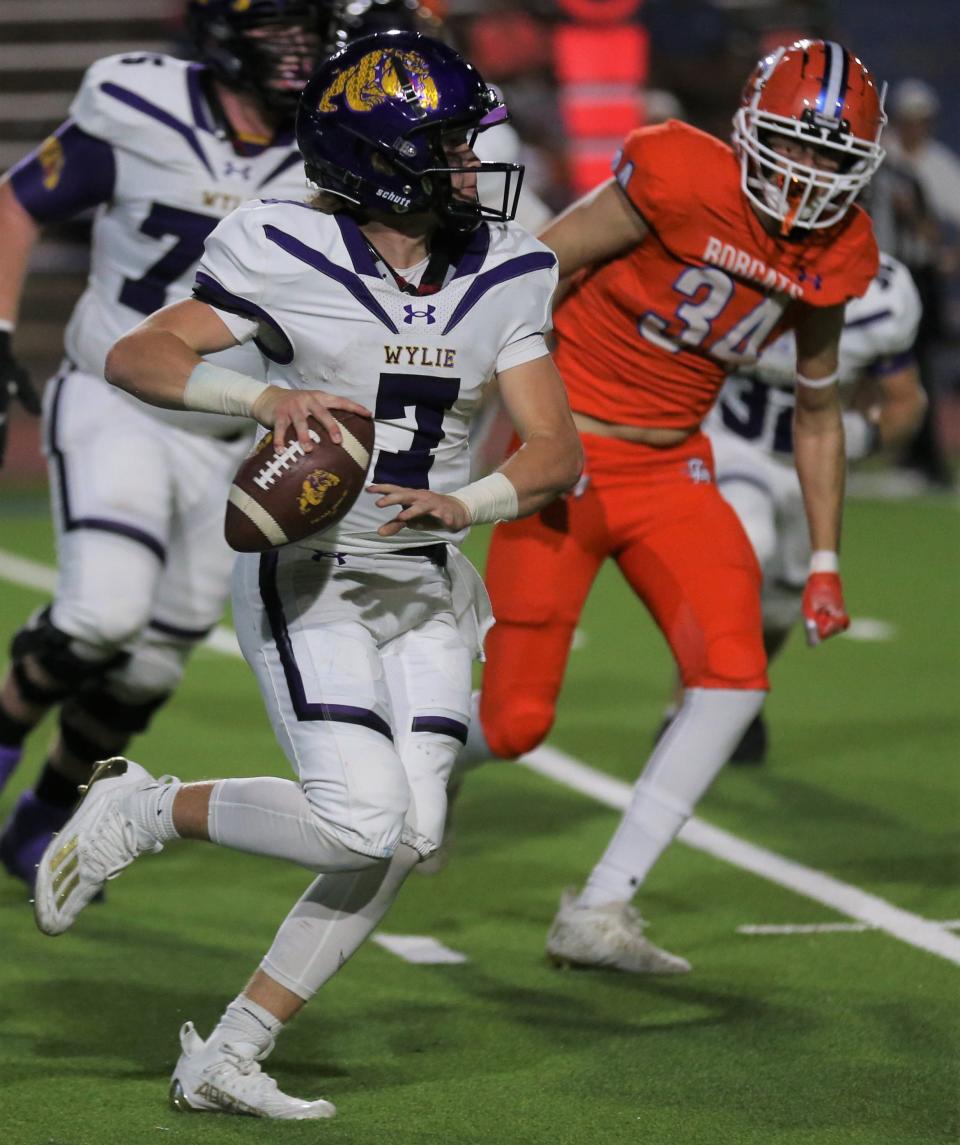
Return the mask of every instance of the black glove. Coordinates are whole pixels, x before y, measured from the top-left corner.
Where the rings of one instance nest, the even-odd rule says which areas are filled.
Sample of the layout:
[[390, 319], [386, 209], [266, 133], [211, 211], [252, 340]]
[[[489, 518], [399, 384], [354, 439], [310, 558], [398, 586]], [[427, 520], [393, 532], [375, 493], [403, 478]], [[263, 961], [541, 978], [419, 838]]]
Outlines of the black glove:
[[39, 398], [30, 381], [28, 372], [15, 358], [11, 344], [11, 335], [9, 331], [0, 331], [0, 467], [3, 463], [6, 444], [9, 405], [12, 400], [18, 400], [25, 410], [33, 416], [38, 416], [42, 410]]

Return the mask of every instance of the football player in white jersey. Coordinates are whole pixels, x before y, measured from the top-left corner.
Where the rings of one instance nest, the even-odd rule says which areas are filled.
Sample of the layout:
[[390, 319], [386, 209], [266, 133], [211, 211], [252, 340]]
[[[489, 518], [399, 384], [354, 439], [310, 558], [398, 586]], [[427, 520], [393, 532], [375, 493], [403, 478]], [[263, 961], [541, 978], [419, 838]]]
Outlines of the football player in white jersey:
[[[577, 480], [581, 451], [562, 383], [543, 340], [557, 274], [554, 254], [514, 223], [516, 165], [479, 163], [470, 147], [475, 133], [502, 120], [506, 110], [473, 68], [445, 43], [411, 32], [388, 32], [358, 40], [323, 64], [303, 94], [296, 131], [309, 178], [321, 189], [315, 200], [249, 203], [224, 220], [207, 240], [193, 298], [160, 311], [116, 344], [107, 360], [110, 381], [160, 406], [253, 417], [282, 441], [291, 427], [308, 450], [308, 413], [341, 441], [337, 409], [374, 416], [376, 437], [367, 487], [342, 522], [297, 544], [236, 559], [233, 613], [242, 647], [260, 685], [276, 735], [297, 781], [267, 777], [195, 783], [157, 782], [139, 765], [118, 757], [97, 768], [86, 797], [41, 861], [36, 884], [37, 923], [47, 934], [65, 931], [103, 884], [137, 857], [183, 837], [290, 860], [320, 873], [288, 916], [258, 969], [205, 1042], [188, 1021], [170, 1091], [176, 1108], [241, 1112], [282, 1119], [331, 1117], [332, 1104], [289, 1097], [259, 1068], [280, 1029], [347, 960], [383, 917], [407, 874], [440, 844], [445, 816], [447, 775], [469, 728], [471, 661], [478, 655], [489, 618], [482, 581], [457, 548], [470, 525], [534, 513]], [[496, 472], [470, 482], [468, 429], [485, 387], [495, 375], [523, 445]], [[201, 359], [204, 354], [253, 340], [263, 356], [267, 383]], [[477, 196], [477, 175], [498, 173], [504, 186], [499, 209], [484, 207]]]
[[[88, 70], [63, 126], [8, 174], [0, 186], [0, 383], [23, 376], [12, 358], [10, 339], [31, 249], [43, 226], [95, 207], [89, 281], [65, 331], [65, 362], [44, 393], [44, 436], [57, 536], [58, 578], [53, 603], [32, 617], [13, 639], [10, 666], [0, 689], [0, 788], [20, 759], [24, 739], [51, 707], [59, 706], [59, 731], [35, 787], [21, 796], [0, 837], [0, 856], [8, 872], [29, 882], [49, 837], [65, 822], [94, 761], [122, 750], [177, 688], [187, 657], [222, 615], [233, 557], [221, 536], [225, 490], [249, 442], [249, 423], [241, 419], [148, 407], [105, 384], [102, 365], [109, 346], [146, 315], [189, 294], [204, 240], [226, 213], [255, 196], [301, 197], [306, 184], [292, 129], [297, 97], [315, 67], [330, 32], [330, 0], [188, 0], [187, 18], [199, 61], [142, 53], [101, 59]], [[224, 359], [243, 369], [256, 369], [258, 355], [238, 348]]]
[[[780, 651], [801, 613], [801, 600], [810, 560], [810, 547], [799, 482], [793, 462], [792, 427], [794, 404], [794, 341], [791, 333], [770, 344], [753, 369], [729, 376], [705, 424], [713, 445], [718, 488], [738, 514], [756, 552], [763, 574], [762, 598], [765, 646], [771, 659]], [[856, 462], [879, 448], [890, 449], [907, 442], [922, 418], [925, 402], [912, 349], [921, 315], [920, 299], [907, 268], [884, 253], [878, 273], [864, 297], [848, 302], [840, 345], [839, 380], [849, 404], [844, 416], [847, 459]], [[761, 712], [751, 723], [730, 761], [742, 763], [762, 763], [767, 751], [767, 728]]]

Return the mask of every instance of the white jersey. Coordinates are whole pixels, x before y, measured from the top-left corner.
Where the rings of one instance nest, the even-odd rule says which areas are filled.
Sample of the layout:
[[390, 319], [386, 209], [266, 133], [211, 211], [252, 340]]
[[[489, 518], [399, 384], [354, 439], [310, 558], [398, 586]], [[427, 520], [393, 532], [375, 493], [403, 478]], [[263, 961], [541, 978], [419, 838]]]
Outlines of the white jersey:
[[[450, 492], [469, 481], [468, 425], [492, 375], [546, 354], [544, 336], [557, 275], [555, 255], [516, 224], [483, 225], [472, 235], [437, 292], [418, 296], [403, 292], [391, 276], [385, 281], [379, 263], [355, 222], [345, 215], [327, 215], [300, 202], [249, 203], [224, 220], [209, 238], [197, 277], [204, 298], [215, 305], [238, 340], [256, 338], [267, 360], [267, 381], [289, 388], [321, 388], [353, 399], [375, 412], [376, 438], [369, 481]], [[364, 491], [344, 521], [309, 541], [315, 548], [357, 553], [462, 539], [464, 534], [405, 529], [390, 539], [377, 536], [377, 529], [397, 514], [397, 508], [377, 509], [375, 496]]]
[[[755, 366], [729, 375], [704, 426], [711, 434], [727, 432], [735, 435], [761, 451], [788, 459], [792, 457], [792, 423], [796, 369], [796, 347], [794, 334], [790, 331], [766, 347]], [[908, 270], [892, 256], [881, 254], [879, 271], [864, 296], [847, 303], [839, 351], [839, 382], [842, 388], [852, 386], [864, 373], [895, 367], [900, 357], [912, 348], [921, 315], [921, 302]]]
[[[111, 201], [100, 206], [94, 219], [89, 282], [66, 328], [65, 353], [82, 372], [102, 377], [106, 352], [117, 339], [158, 308], [189, 297], [204, 240], [223, 216], [245, 201], [263, 195], [303, 197], [306, 185], [303, 166], [291, 132], [251, 155], [240, 156], [212, 116], [202, 90], [203, 66], [166, 56], [142, 53], [101, 59], [88, 70], [70, 109], [71, 120], [83, 131], [111, 146], [115, 171]], [[247, 425], [243, 420], [143, 406], [153, 416], [181, 427], [217, 435], [233, 433]], [[248, 350], [216, 355], [216, 360], [246, 373], [258, 370], [257, 357]]]

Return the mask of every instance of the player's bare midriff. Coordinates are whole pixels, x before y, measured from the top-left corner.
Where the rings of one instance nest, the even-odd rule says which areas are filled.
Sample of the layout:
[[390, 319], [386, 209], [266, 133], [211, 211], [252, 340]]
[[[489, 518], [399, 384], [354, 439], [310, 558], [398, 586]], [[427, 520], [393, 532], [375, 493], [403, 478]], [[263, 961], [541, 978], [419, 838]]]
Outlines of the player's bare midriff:
[[687, 427], [649, 427], [629, 425], [607, 422], [579, 412], [573, 411], [573, 420], [580, 432], [604, 436], [651, 446], [655, 448], [667, 448], [679, 445], [700, 428], [697, 424]]

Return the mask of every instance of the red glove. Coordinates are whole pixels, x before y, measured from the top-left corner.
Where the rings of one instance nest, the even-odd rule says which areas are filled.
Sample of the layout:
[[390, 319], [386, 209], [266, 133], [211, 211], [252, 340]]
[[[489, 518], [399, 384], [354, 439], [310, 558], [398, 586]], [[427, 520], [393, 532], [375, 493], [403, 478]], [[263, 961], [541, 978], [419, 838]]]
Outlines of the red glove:
[[813, 646], [830, 637], [846, 630], [851, 622], [845, 608], [839, 574], [830, 572], [811, 573], [807, 580], [802, 602], [804, 624], [808, 646]]

